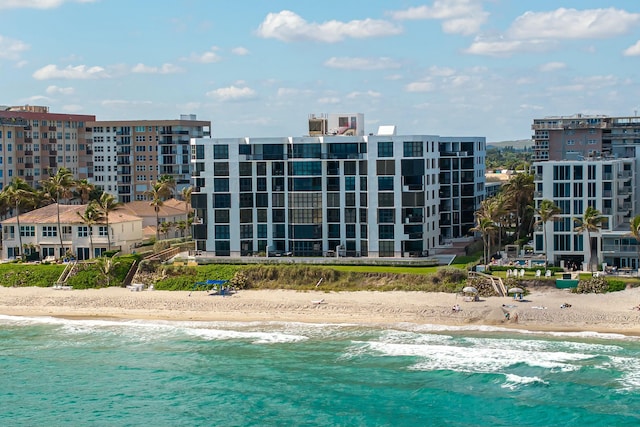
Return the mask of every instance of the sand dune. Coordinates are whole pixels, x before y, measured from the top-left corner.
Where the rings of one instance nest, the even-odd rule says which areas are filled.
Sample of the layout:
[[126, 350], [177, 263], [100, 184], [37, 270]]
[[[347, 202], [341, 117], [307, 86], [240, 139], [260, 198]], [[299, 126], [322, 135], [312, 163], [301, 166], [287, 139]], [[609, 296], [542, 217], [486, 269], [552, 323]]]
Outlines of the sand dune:
[[[125, 318], [183, 320], [270, 321], [288, 321], [326, 323], [388, 324], [402, 322], [453, 325], [498, 325], [523, 329], [539, 330], [617, 332], [640, 336], [640, 311], [632, 309], [640, 303], [640, 288], [602, 295], [577, 295], [564, 290], [548, 289], [532, 292], [523, 303], [508, 298], [490, 297], [477, 302], [467, 302], [455, 294], [412, 292], [299, 292], [287, 290], [245, 290], [231, 296], [212, 296], [203, 291], [191, 292], [146, 291], [136, 292], [121, 288], [82, 290], [55, 290], [51, 288], [0, 288], [0, 314], [30, 316]], [[457, 303], [461, 309], [458, 313], [451, 309]], [[560, 308], [563, 303], [571, 304], [571, 308]], [[509, 311], [509, 320], [503, 315]]]

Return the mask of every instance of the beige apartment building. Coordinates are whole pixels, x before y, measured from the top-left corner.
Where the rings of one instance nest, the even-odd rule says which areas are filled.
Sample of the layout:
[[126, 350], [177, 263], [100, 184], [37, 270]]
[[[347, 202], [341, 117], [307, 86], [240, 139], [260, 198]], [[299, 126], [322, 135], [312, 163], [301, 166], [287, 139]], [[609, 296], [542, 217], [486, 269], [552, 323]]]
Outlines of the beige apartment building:
[[71, 170], [77, 179], [91, 179], [93, 171], [92, 130], [86, 124], [94, 122], [96, 116], [60, 113], [50, 113], [47, 106], [25, 106], [0, 107], [0, 184], [2, 188], [10, 183], [14, 177], [20, 177], [34, 187], [39, 185], [39, 181], [46, 179], [61, 167], [65, 167]]
[[589, 115], [577, 114], [570, 116], [551, 116], [540, 119], [535, 119], [532, 126], [534, 145], [533, 161], [557, 160], [580, 160], [586, 158], [614, 156], [615, 157], [635, 157], [635, 147], [640, 145], [640, 117], [636, 116], [618, 117], [612, 117], [601, 115]]
[[94, 156], [92, 183], [117, 197], [120, 202], [127, 203], [134, 201], [149, 200], [145, 193], [150, 188], [151, 182], [155, 181], [161, 176], [168, 175], [175, 179], [177, 192], [190, 185], [190, 139], [210, 137], [211, 121], [198, 121], [195, 115], [181, 115], [179, 120], [140, 120], [94, 121], [87, 124], [92, 130], [92, 136]]

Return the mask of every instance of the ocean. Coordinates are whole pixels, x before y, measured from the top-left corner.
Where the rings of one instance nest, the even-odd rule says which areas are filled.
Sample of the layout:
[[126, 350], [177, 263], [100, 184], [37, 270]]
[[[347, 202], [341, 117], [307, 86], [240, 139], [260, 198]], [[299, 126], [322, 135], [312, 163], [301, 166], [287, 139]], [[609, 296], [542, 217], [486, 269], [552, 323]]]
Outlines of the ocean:
[[406, 324], [379, 327], [343, 324], [188, 322], [33, 318], [0, 316], [0, 426], [471, 426], [636, 426], [640, 424], [640, 339], [611, 334], [579, 333], [537, 333], [486, 327], [452, 327]]

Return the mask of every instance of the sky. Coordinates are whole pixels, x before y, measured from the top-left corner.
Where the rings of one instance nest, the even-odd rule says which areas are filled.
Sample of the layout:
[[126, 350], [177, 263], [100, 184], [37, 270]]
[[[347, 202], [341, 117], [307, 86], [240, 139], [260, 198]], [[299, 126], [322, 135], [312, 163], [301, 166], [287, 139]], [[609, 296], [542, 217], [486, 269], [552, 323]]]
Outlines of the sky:
[[423, 134], [447, 136], [485, 136], [489, 142], [530, 139], [532, 119], [558, 115], [589, 114], [631, 117], [640, 109], [640, 2], [636, 0], [611, 0], [607, 2], [587, 0], [407, 0], [385, 1], [359, 0], [290, 1], [272, 0], [0, 0], [0, 105], [47, 105], [51, 112], [95, 115], [98, 120], [178, 119], [181, 114], [196, 114], [198, 119], [211, 121], [213, 137], [236, 137], [305, 136], [309, 114], [364, 113], [366, 133], [375, 133], [381, 125], [396, 125], [398, 134]]

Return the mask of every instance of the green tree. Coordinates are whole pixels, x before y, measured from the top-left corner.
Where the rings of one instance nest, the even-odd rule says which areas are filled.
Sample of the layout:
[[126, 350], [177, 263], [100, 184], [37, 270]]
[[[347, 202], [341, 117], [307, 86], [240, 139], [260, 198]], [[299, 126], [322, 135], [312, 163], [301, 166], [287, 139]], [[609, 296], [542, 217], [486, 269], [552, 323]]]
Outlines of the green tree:
[[181, 237], [183, 237], [185, 236], [185, 232], [188, 226], [188, 224], [186, 220], [181, 220], [177, 222], [176, 227], [181, 233]]
[[541, 201], [539, 208], [536, 210], [536, 214], [540, 217], [536, 224], [542, 224], [543, 230], [543, 240], [544, 244], [545, 260], [548, 264], [548, 254], [547, 237], [546, 226], [547, 222], [556, 220], [558, 216], [562, 211], [561, 209], [550, 200], [546, 199]]
[[157, 182], [161, 184], [160, 192], [163, 199], [166, 200], [174, 196], [176, 188], [176, 183], [174, 177], [168, 175], [164, 175], [159, 178]]
[[77, 212], [83, 223], [88, 227], [90, 242], [90, 254], [89, 258], [92, 258], [94, 256], [93, 233], [93, 226], [97, 223], [103, 219], [102, 212], [100, 211], [100, 207], [97, 202], [93, 201], [87, 205], [84, 212], [84, 213]]
[[20, 208], [32, 203], [35, 195], [33, 188], [26, 183], [23, 179], [15, 177], [9, 185], [4, 188], [0, 193], [0, 197], [2, 203], [12, 207], [15, 211], [17, 226], [17, 232], [19, 240], [19, 249], [22, 259], [24, 259], [22, 237], [20, 229]]
[[191, 197], [193, 189], [194, 188], [190, 186], [188, 187], [184, 187], [181, 191], [181, 196], [185, 203], [186, 212], [187, 214], [187, 218], [190, 214], [191, 210]]
[[53, 175], [49, 174], [50, 175], [48, 179], [40, 182], [48, 195], [49, 199], [56, 203], [57, 211], [57, 231], [60, 241], [61, 252], [65, 253], [60, 217], [60, 201], [72, 197], [72, 189], [75, 185], [75, 181], [72, 172], [68, 168], [62, 167]]
[[593, 264], [592, 260], [593, 256], [593, 246], [591, 240], [591, 233], [596, 232], [600, 229], [605, 218], [601, 215], [600, 211], [590, 206], [588, 206], [585, 211], [582, 218], [574, 218], [575, 227], [574, 231], [578, 233], [586, 233], [587, 237], [587, 245], [588, 262], [591, 272], [593, 272]]
[[110, 280], [113, 276], [115, 271], [115, 267], [121, 263], [113, 258], [105, 257], [100, 257], [97, 261], [98, 268], [102, 276], [106, 279], [108, 288], [110, 285]]
[[156, 215], [156, 241], [160, 241], [160, 226], [159, 215], [160, 209], [163, 205], [164, 194], [166, 194], [165, 186], [160, 182], [151, 183], [151, 188], [144, 193], [150, 200], [149, 205], [153, 207]]
[[490, 249], [491, 236], [495, 233], [496, 228], [494, 223], [490, 218], [484, 217], [480, 214], [476, 214], [476, 226], [470, 229], [470, 231], [478, 232], [482, 235], [484, 250], [484, 265], [488, 264], [491, 247]]
[[514, 212], [516, 220], [515, 229], [517, 238], [521, 238], [530, 233], [530, 230], [526, 229], [524, 219], [533, 201], [534, 189], [534, 176], [529, 173], [519, 173], [514, 175], [504, 187], [505, 196], [508, 200], [507, 204], [509, 209]]
[[122, 203], [118, 202], [113, 195], [105, 192], [103, 192], [100, 197], [98, 203], [99, 208], [104, 217], [106, 222], [108, 242], [108, 250], [111, 250], [111, 231], [109, 219], [110, 212], [112, 212], [118, 209], [122, 206]]
[[75, 182], [75, 188], [78, 195], [80, 196], [82, 204], [86, 204], [89, 202], [90, 196], [95, 187], [93, 184], [89, 183], [87, 179], [82, 179]]

